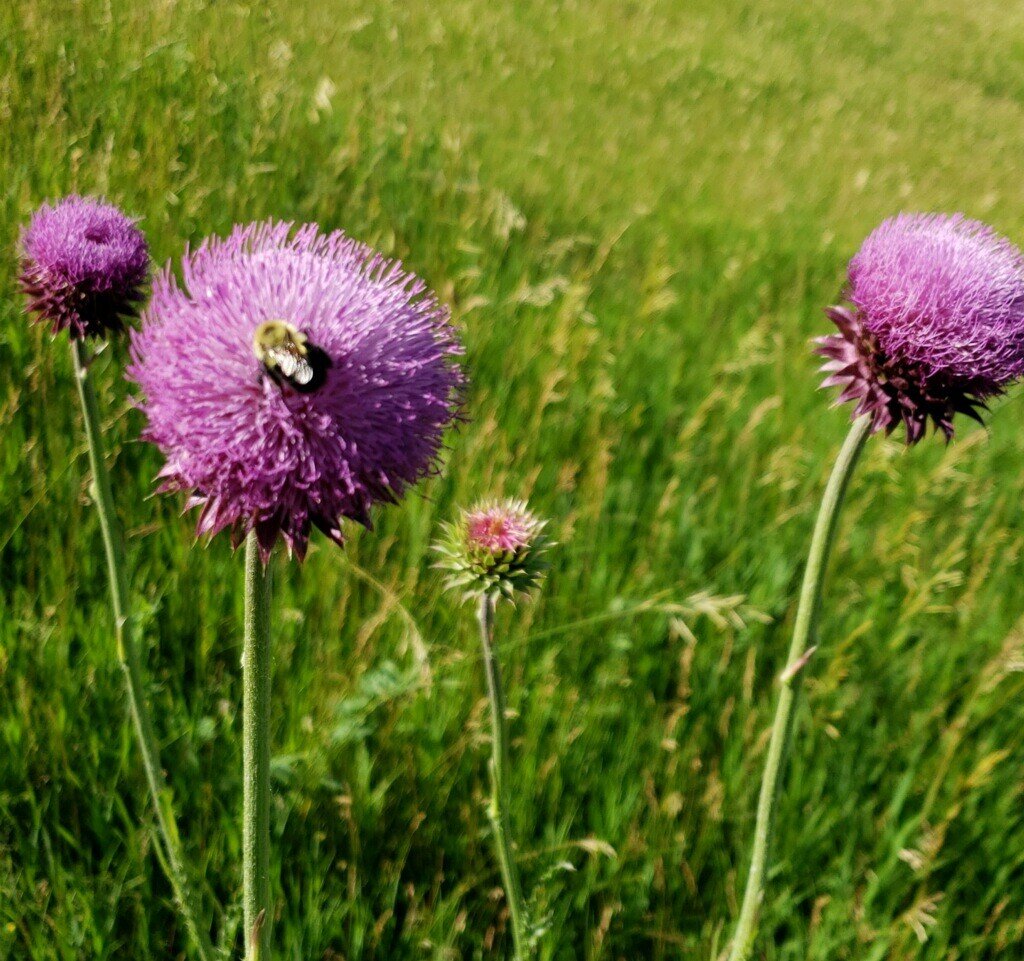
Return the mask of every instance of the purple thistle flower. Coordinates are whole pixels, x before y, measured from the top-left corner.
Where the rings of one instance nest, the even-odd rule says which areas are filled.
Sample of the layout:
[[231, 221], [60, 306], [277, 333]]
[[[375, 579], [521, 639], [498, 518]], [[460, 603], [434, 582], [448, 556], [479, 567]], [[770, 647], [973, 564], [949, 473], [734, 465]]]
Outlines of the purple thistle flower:
[[27, 310], [37, 314], [39, 320], [51, 323], [54, 335], [66, 329], [71, 338], [102, 337], [123, 331], [125, 318], [136, 314], [149, 271], [149, 254], [145, 237], [133, 221], [115, 206], [99, 200], [72, 195], [52, 205], [44, 205], [39, 208], [22, 234], [20, 285], [29, 298]]
[[885, 221], [870, 234], [848, 267], [850, 307], [834, 306], [825, 311], [840, 331], [818, 339], [817, 352], [828, 359], [821, 369], [828, 375], [822, 386], [843, 388], [836, 402], [854, 401], [853, 419], [868, 413], [873, 419], [872, 430], [890, 433], [902, 422], [906, 425], [908, 446], [923, 439], [929, 420], [951, 440], [955, 413], [963, 413], [979, 421], [986, 400], [1002, 393], [1007, 385], [1024, 374], [1024, 256], [1015, 246], [982, 223], [956, 215], [903, 214]]
[[230, 528], [235, 547], [254, 529], [265, 562], [279, 534], [301, 560], [313, 525], [340, 545], [342, 517], [370, 526], [370, 509], [377, 502], [396, 502], [406, 489], [432, 470], [446, 429], [456, 417], [463, 376], [453, 357], [462, 353], [447, 311], [416, 276], [340, 232], [323, 235], [314, 223], [293, 232], [291, 223], [267, 222], [236, 227], [227, 239], [211, 238], [183, 258], [183, 285], [175, 281], [168, 267], [158, 276], [140, 330], [133, 335], [130, 377], [144, 393], [140, 405], [149, 421], [144, 435], [166, 454], [162, 490], [190, 490], [189, 507], [199, 507], [198, 536]]

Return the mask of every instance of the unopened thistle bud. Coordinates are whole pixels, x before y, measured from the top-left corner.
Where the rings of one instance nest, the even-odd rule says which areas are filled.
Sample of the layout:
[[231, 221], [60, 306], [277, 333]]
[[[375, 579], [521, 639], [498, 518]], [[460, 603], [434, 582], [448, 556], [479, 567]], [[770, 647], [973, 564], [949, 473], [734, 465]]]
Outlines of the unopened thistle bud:
[[544, 532], [546, 521], [537, 518], [522, 500], [485, 501], [463, 512], [455, 523], [443, 525], [442, 539], [434, 546], [440, 558], [436, 566], [447, 571], [445, 588], [460, 593], [466, 600], [483, 597], [513, 599], [516, 594], [529, 595], [538, 587], [547, 569], [545, 553], [553, 545]]

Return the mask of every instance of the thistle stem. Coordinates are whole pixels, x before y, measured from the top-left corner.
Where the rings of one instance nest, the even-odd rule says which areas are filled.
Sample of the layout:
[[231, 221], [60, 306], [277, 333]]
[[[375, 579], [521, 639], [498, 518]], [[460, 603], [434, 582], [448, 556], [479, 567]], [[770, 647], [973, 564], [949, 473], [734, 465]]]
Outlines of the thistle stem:
[[269, 956], [271, 907], [270, 898], [270, 736], [269, 714], [271, 690], [271, 653], [269, 623], [269, 573], [264, 569], [255, 533], [250, 533], [246, 541], [245, 566], [243, 673], [243, 895], [246, 961], [259, 961]]
[[185, 869], [181, 846], [160, 761], [158, 747], [144, 692], [142, 659], [134, 634], [134, 626], [126, 607], [128, 590], [123, 536], [116, 517], [110, 479], [105, 456], [98, 402], [89, 374], [89, 361], [81, 339], [71, 339], [71, 350], [77, 387], [82, 409], [93, 481], [93, 496], [100, 522], [106, 558], [118, 656], [126, 686], [128, 704], [148, 786], [168, 875], [175, 897], [198, 956], [203, 961], [212, 961], [214, 952], [208, 933], [198, 923], [198, 907]]
[[815, 525], [800, 595], [792, 639], [786, 666], [781, 676], [781, 685], [758, 802], [753, 846], [747, 884], [728, 961], [747, 961], [751, 954], [756, 934], [757, 914], [764, 896], [764, 885], [781, 779], [792, 731], [794, 709], [802, 680], [802, 675], [815, 633], [823, 582], [838, 520], [848, 483], [870, 431], [871, 417], [863, 416], [853, 423], [834, 465], [825, 490]]
[[509, 768], [506, 706], [500, 668], [495, 655], [493, 641], [495, 600], [485, 595], [479, 599], [478, 616], [492, 723], [492, 754], [490, 765], [492, 792], [487, 811], [495, 841], [509, 912], [512, 930], [515, 961], [523, 961], [527, 957], [525, 915], [519, 875], [513, 856], [509, 822]]

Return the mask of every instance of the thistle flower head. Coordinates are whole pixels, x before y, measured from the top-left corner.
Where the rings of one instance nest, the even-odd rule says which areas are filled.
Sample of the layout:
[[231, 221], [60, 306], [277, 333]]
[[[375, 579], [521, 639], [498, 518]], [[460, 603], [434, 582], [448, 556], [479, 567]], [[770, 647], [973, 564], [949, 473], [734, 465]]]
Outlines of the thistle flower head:
[[434, 547], [440, 557], [437, 566], [447, 572], [446, 587], [463, 595], [465, 599], [482, 597], [513, 599], [515, 594], [530, 594], [539, 585], [547, 568], [545, 553], [552, 545], [543, 532], [547, 522], [537, 518], [522, 500], [484, 501], [463, 512], [455, 523], [442, 525], [442, 538]]
[[819, 338], [817, 352], [826, 358], [824, 387], [842, 387], [837, 403], [855, 401], [853, 416], [871, 415], [873, 430], [891, 432], [903, 422], [908, 445], [921, 440], [930, 421], [949, 441], [954, 431], [954, 414], [963, 413], [979, 421], [987, 399], [998, 395], [1024, 372], [1024, 256], [1015, 246], [982, 223], [956, 215], [900, 215], [884, 222], [870, 234], [848, 267], [848, 306], [830, 307], [826, 312], [840, 332]]
[[370, 510], [378, 502], [396, 502], [408, 488], [433, 469], [445, 431], [457, 414], [462, 375], [453, 358], [461, 351], [447, 311], [415, 276], [339, 231], [325, 235], [312, 223], [293, 231], [289, 223], [268, 222], [237, 227], [227, 239], [210, 239], [184, 258], [182, 284], [167, 269], [155, 279], [152, 299], [133, 338], [130, 377], [142, 391], [140, 406], [148, 420], [144, 435], [164, 452], [163, 489], [189, 491], [188, 507], [201, 507], [196, 533], [209, 535], [229, 527], [235, 546], [254, 530], [265, 561], [279, 536], [301, 560], [313, 525], [340, 545], [342, 517], [370, 526]]
[[100, 337], [118, 333], [124, 328], [124, 319], [135, 315], [148, 274], [149, 256], [145, 237], [133, 221], [115, 206], [101, 201], [72, 195], [54, 204], [40, 206], [21, 235], [21, 255], [20, 286], [29, 299], [26, 310], [36, 314], [40, 321], [50, 323], [54, 334], [67, 329], [71, 338]]

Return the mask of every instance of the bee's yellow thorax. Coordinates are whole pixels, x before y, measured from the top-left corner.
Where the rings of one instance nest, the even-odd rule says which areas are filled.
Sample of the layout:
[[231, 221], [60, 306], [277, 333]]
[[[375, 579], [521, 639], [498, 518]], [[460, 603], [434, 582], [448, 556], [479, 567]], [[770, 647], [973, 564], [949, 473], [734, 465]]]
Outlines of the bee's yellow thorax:
[[274, 354], [279, 351], [295, 352], [304, 357], [307, 352], [307, 336], [285, 320], [273, 319], [261, 323], [254, 332], [253, 343], [254, 354], [261, 363], [273, 363]]

